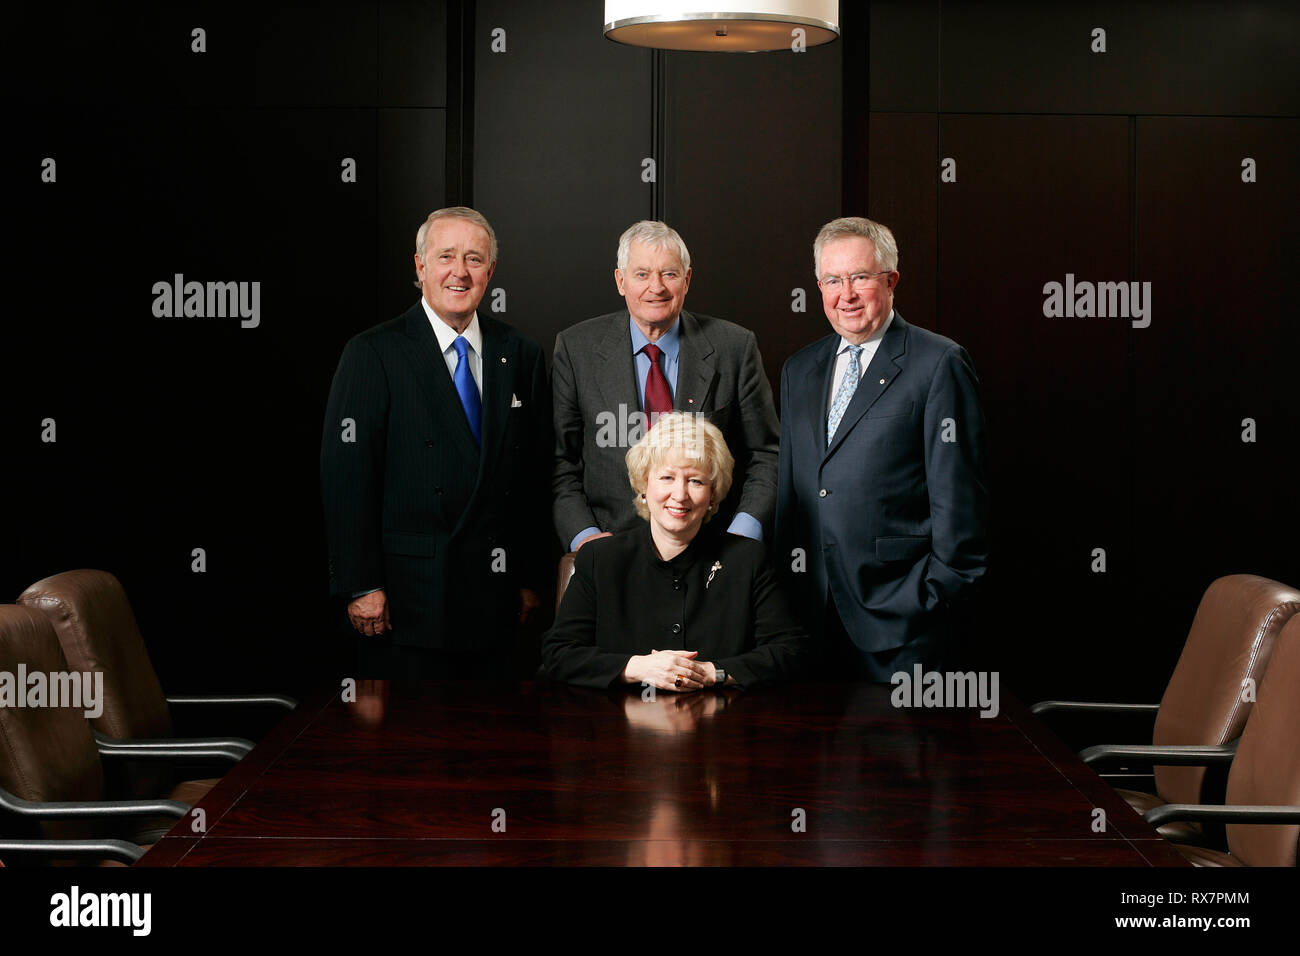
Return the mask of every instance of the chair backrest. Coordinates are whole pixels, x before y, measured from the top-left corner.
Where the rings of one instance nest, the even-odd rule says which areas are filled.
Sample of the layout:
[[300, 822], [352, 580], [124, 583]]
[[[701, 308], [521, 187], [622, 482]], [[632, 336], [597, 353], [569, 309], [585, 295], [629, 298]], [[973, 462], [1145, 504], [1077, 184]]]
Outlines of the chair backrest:
[[[1284, 624], [1300, 609], [1300, 592], [1270, 579], [1252, 575], [1231, 575], [1215, 580], [1204, 593], [1175, 670], [1164, 693], [1155, 723], [1153, 742], [1158, 745], [1224, 744], [1241, 736], [1256, 694], [1244, 694], [1244, 681], [1252, 679], [1256, 692], [1269, 663], [1275, 641]], [[1155, 767], [1156, 792], [1169, 803], [1201, 803], [1205, 769], [1194, 767]]]
[[558, 612], [564, 593], [573, 574], [576, 557], [576, 552], [568, 552], [560, 560], [557, 577], [556, 598], [556, 612]]
[[[14, 605], [0, 605], [0, 679], [9, 684], [4, 693], [22, 694], [24, 706], [16, 706], [17, 699], [0, 707], [0, 785], [15, 797], [36, 802], [61, 801], [90, 801], [102, 799], [104, 790], [102, 765], [83, 708], [50, 705], [67, 701], [55, 700], [53, 677], [76, 670], [67, 664], [51, 623], [40, 612]], [[46, 838], [74, 838], [86, 836], [93, 828], [84, 822], [48, 821], [41, 826]], [[34, 675], [45, 683], [43, 706], [36, 706]]]
[[[1276, 642], [1269, 667], [1232, 764], [1226, 795], [1228, 805], [1300, 806], [1300, 615], [1291, 617]], [[1248, 866], [1296, 866], [1300, 825], [1231, 825], [1225, 827], [1231, 853]]]
[[28, 587], [18, 598], [18, 603], [42, 612], [52, 623], [69, 664], [74, 670], [104, 672], [104, 712], [92, 722], [96, 730], [112, 738], [162, 738], [172, 736], [173, 729], [166, 701], [123, 587], [112, 573], [96, 570], [75, 570], [48, 577]]

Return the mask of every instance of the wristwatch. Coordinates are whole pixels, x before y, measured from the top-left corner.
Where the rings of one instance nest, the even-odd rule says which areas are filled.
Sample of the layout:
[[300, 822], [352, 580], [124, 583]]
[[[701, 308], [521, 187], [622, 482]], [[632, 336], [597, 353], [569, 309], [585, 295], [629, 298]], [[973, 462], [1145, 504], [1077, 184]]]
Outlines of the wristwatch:
[[721, 687], [725, 684], [727, 677], [725, 670], [722, 668], [715, 666], [715, 686]]

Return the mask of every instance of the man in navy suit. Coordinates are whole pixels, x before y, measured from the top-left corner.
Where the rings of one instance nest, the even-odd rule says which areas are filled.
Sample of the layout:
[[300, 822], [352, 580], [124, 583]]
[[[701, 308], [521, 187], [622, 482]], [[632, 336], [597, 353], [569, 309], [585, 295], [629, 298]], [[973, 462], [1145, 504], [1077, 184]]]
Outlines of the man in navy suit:
[[781, 429], [775, 557], [813, 634], [822, 635], [826, 678], [883, 681], [919, 662], [925, 670], [943, 670], [958, 649], [955, 624], [986, 572], [988, 561], [984, 419], [972, 360], [954, 341], [905, 322], [892, 306], [899, 278], [897, 245], [888, 227], [857, 217], [837, 219], [822, 228], [814, 244], [814, 261], [825, 312], [834, 333], [800, 350], [784, 364], [781, 382]]
[[554, 573], [548, 563], [551, 405], [542, 349], [509, 326], [476, 313], [497, 261], [497, 239], [484, 216], [464, 206], [432, 212], [416, 235], [415, 266], [423, 298], [402, 315], [355, 336], [344, 349], [329, 397], [321, 449], [321, 482], [328, 537], [331, 594], [346, 601], [349, 621], [360, 636], [360, 665], [367, 676], [464, 677], [509, 676], [516, 629], [540, 603], [539, 594]]

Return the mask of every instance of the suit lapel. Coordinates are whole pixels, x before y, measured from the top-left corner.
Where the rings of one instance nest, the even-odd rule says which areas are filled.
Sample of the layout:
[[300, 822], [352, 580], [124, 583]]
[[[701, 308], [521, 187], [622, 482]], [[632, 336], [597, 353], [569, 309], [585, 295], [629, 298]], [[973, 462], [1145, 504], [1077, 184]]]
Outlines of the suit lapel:
[[674, 410], [700, 413], [708, 406], [716, 380], [715, 350], [713, 344], [703, 332], [697, 319], [684, 309], [680, 316], [680, 330], [677, 381], [677, 386], [674, 398]]
[[620, 404], [625, 407], [627, 415], [638, 412], [640, 407], [629, 329], [630, 315], [625, 311], [613, 316], [597, 349], [599, 360], [595, 375], [595, 379], [602, 403], [599, 407], [618, 414]]
[[[838, 335], [830, 335], [821, 341], [811, 361], [811, 373], [803, 376], [800, 380], [791, 383], [791, 406], [801, 410], [802, 432], [815, 437], [817, 451], [824, 453], [826, 448], [827, 402], [839, 339]], [[787, 414], [786, 409], [781, 409], [781, 415]]]
[[505, 327], [494, 321], [480, 316], [479, 322], [483, 337], [483, 367], [482, 400], [483, 407], [481, 484], [483, 475], [489, 474], [501, 458], [513, 396], [512, 386], [515, 379], [515, 368], [519, 360], [518, 341], [508, 336]]
[[410, 354], [417, 380], [435, 420], [441, 425], [456, 454], [478, 464], [479, 453], [458, 395], [428, 318], [421, 304], [417, 302], [405, 315], [405, 333], [412, 344]]
[[[906, 349], [907, 327], [896, 311], [893, 319], [863, 376], [838, 426], [833, 440], [826, 452], [826, 458], [834, 453], [855, 425], [896, 379], [902, 368], [900, 360]], [[823, 419], [823, 436], [827, 425]]]

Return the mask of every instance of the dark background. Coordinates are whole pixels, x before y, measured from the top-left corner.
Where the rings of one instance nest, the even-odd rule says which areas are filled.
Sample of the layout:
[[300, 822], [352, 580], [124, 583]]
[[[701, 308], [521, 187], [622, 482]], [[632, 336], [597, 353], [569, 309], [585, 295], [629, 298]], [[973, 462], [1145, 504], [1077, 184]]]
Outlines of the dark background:
[[[1171, 671], [1202, 590], [1218, 575], [1250, 571], [1300, 586], [1296, 509], [1297, 206], [1300, 20], [1292, 3], [842, 3], [842, 40], [801, 54], [722, 55], [654, 53], [603, 40], [600, 1], [417, 3], [34, 5], [9, 21], [4, 39], [6, 299], [0, 421], [4, 501], [0, 601], [58, 570], [100, 566], [123, 580], [165, 688], [172, 692], [253, 689], [299, 692], [340, 673], [336, 620], [327, 601], [317, 459], [325, 396], [345, 340], [414, 303], [412, 238], [430, 209], [463, 202], [478, 207], [499, 231], [506, 319], [550, 349], [558, 329], [622, 305], [611, 280], [617, 235], [636, 218], [663, 217], [684, 234], [695, 271], [687, 306], [755, 329], [774, 388], [786, 357], [828, 331], [812, 273], [811, 242], [820, 224], [838, 215], [868, 215], [892, 226], [901, 245], [899, 313], [964, 344], [980, 370], [990, 439], [995, 561], [978, 655], [1018, 695], [1155, 699]], [[151, 286], [179, 272], [199, 281], [261, 281], [262, 325], [244, 330], [236, 319], [154, 319]], [[1152, 325], [1135, 330], [1126, 319], [1044, 319], [1042, 286], [1071, 272], [1080, 280], [1152, 282]], [[957, 182], [939, 182], [941, 158], [957, 160]], [[1092, 28], [1106, 29], [1107, 53], [1090, 53]], [[190, 52], [192, 28], [206, 29], [207, 53]], [[40, 441], [42, 419], [56, 419], [58, 443]], [[43, 158], [57, 160], [57, 183], [40, 182]], [[1256, 159], [1258, 182], [1241, 182], [1242, 158]], [[358, 182], [340, 181], [343, 158], [357, 160]], [[190, 571], [194, 547], [206, 549], [207, 572]], [[1091, 571], [1093, 548], [1106, 549], [1106, 573]], [[643, 158], [657, 160], [656, 182], [641, 181]], [[1244, 417], [1257, 422], [1257, 442], [1241, 441]], [[505, 30], [506, 52], [491, 52], [492, 30]], [[791, 311], [796, 288], [807, 295], [806, 312]]]

